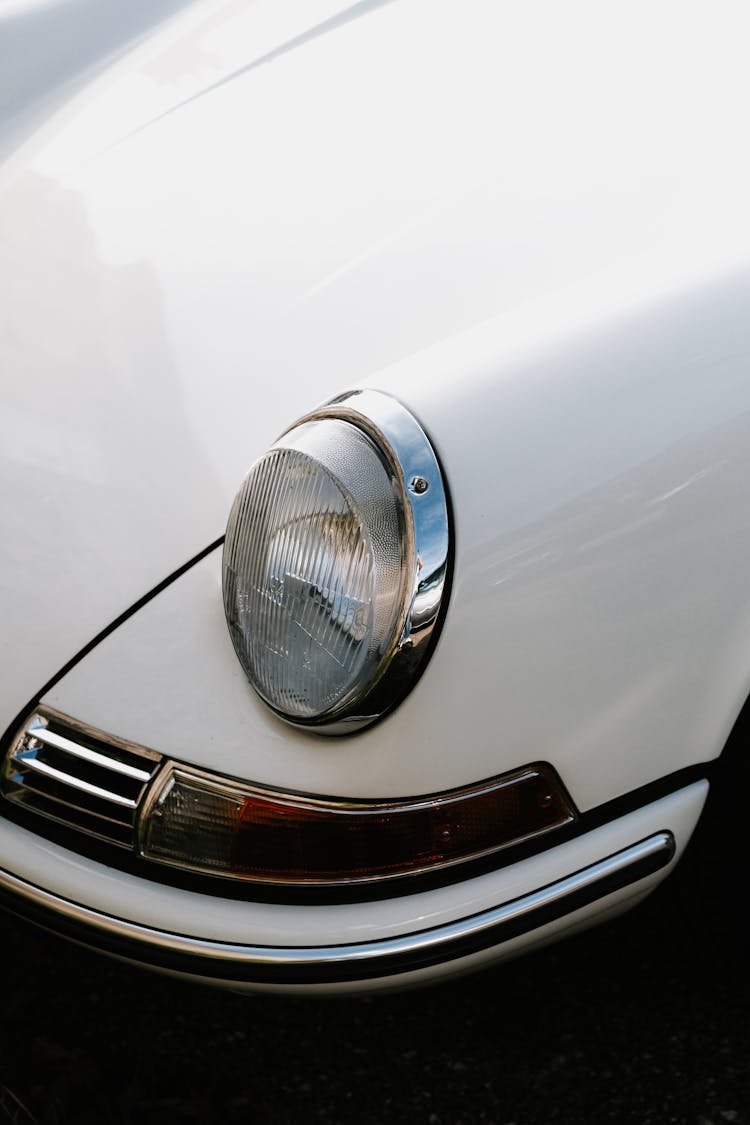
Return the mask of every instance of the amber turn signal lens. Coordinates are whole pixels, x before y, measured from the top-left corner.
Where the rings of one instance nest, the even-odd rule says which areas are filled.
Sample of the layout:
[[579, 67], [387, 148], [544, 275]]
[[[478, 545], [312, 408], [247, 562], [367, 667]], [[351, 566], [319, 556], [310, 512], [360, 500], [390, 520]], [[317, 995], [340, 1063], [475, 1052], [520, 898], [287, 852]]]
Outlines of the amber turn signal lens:
[[373, 880], [429, 870], [482, 856], [570, 822], [576, 816], [552, 768], [538, 764], [470, 788], [400, 802], [330, 801], [253, 789], [172, 766], [144, 818], [141, 853], [147, 858], [192, 869], [261, 882], [291, 884], [333, 884]]

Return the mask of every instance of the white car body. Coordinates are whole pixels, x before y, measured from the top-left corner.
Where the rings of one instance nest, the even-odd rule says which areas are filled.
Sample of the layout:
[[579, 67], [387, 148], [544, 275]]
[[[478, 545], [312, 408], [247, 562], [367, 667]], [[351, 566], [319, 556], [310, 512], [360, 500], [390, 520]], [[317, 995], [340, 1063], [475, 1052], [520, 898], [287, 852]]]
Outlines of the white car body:
[[[0, 550], [0, 726], [8, 736], [38, 702], [105, 732], [181, 761], [262, 786], [342, 798], [403, 798], [449, 790], [535, 762], [551, 762], [590, 829], [483, 873], [364, 901], [286, 903], [204, 893], [117, 868], [0, 816], [0, 881], [13, 902], [88, 926], [93, 945], [119, 934], [130, 956], [187, 972], [165, 949], [204, 959], [198, 975], [254, 988], [342, 988], [412, 983], [475, 967], [607, 916], [642, 897], [672, 867], [695, 827], [708, 789], [706, 764], [719, 757], [750, 690], [750, 224], [750, 157], [743, 141], [748, 90], [744, 5], [595, 5], [260, 0], [259, 4], [196, 4], [134, 49], [57, 112], [0, 170]], [[453, 583], [441, 636], [424, 675], [396, 711], [367, 731], [331, 740], [280, 723], [249, 687], [229, 640], [221, 602], [221, 538], [233, 496], [247, 468], [294, 419], [344, 389], [368, 386], [397, 396], [421, 422], [440, 456], [456, 529]], [[665, 832], [675, 848], [660, 869], [500, 943], [360, 976], [350, 962], [402, 950], [421, 933], [446, 943], [470, 917], [490, 928], [527, 898]], [[252, 966], [303, 958], [347, 966], [322, 978], [254, 974]], [[248, 973], [212, 970], [233, 957]]]

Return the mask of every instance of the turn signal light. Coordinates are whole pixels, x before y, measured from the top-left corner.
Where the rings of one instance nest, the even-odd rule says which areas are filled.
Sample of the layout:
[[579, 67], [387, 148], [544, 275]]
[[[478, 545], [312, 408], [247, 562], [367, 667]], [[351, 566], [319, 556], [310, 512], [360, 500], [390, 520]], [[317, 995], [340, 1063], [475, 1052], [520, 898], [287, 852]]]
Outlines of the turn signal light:
[[327, 800], [267, 791], [200, 774], [183, 767], [171, 766], [141, 819], [141, 852], [146, 858], [199, 871], [275, 884], [335, 884], [367, 881], [432, 870], [485, 855], [571, 822], [576, 814], [551, 766], [535, 765], [471, 787], [422, 798], [394, 802]]

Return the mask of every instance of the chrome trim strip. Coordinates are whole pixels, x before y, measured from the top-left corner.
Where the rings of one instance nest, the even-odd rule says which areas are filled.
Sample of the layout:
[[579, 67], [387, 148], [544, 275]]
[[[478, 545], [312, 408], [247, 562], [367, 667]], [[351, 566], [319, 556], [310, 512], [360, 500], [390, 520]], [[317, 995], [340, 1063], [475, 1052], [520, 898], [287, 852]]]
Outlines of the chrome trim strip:
[[[22, 785], [14, 796], [14, 803], [38, 815], [58, 819], [59, 823], [65, 824], [87, 834], [88, 830], [80, 827], [69, 819], [64, 819], [64, 813], [68, 810], [75, 813], [122, 828], [133, 828], [133, 815], [132, 810], [115, 807], [105, 813], [97, 809], [87, 807], [79, 803], [74, 803], [73, 799], [77, 794], [66, 794], [65, 798], [58, 794], [52, 795], [44, 790], [35, 788], [26, 776]], [[55, 817], [54, 809], [60, 805], [59, 815]], [[36, 802], [42, 802], [45, 809], [41, 810]]]
[[79, 734], [103, 745], [108, 751], [125, 753], [133, 755], [144, 762], [150, 764], [150, 777], [157, 770], [163, 759], [163, 755], [142, 745], [135, 743], [99, 729], [50, 707], [45, 704], [40, 704], [29, 715], [18, 731], [11, 745], [17, 747], [26, 735], [34, 737], [40, 724], [46, 731], [50, 722], [66, 727], [74, 735]]
[[67, 930], [78, 940], [103, 947], [144, 962], [164, 965], [182, 971], [234, 980], [308, 983], [353, 980], [392, 975], [463, 956], [501, 943], [543, 925], [641, 879], [668, 865], [675, 855], [675, 841], [670, 831], [663, 831], [534, 892], [466, 918], [436, 927], [376, 941], [328, 946], [275, 947], [238, 944], [168, 932], [108, 915], [61, 897], [0, 868], [0, 889], [10, 893], [12, 910], [20, 897], [28, 913], [41, 915], [38, 920], [49, 928]]
[[154, 770], [148, 771], [134, 767], [80, 745], [40, 725], [30, 725], [27, 731], [27, 735], [34, 738], [63, 752], [127, 777], [144, 782], [150, 781]]
[[[163, 789], [175, 773], [203, 782], [220, 792], [233, 790], [239, 799], [246, 796], [279, 801], [302, 808], [314, 808], [324, 812], [370, 811], [376, 813], [415, 811], [452, 799], [470, 795], [475, 796], [502, 789], [538, 776], [543, 765], [566, 797], [566, 804], [572, 804], [565, 793], [555, 771], [545, 763], [533, 763], [491, 778], [452, 789], [436, 791], [416, 796], [397, 798], [362, 798], [328, 797], [292, 790], [279, 789], [240, 780], [183, 762], [168, 758], [149, 792], [148, 803], [152, 803], [160, 797]], [[148, 818], [148, 808], [145, 802], [140, 818]]]
[[137, 801], [116, 794], [52, 767], [36, 758], [33, 750], [24, 750], [13, 755], [12, 761], [23, 767], [39, 773], [61, 782], [70, 787], [93, 796], [96, 796], [123, 807], [136, 809], [138, 805]]
[[[131, 827], [124, 821], [120, 822], [106, 818], [74, 806], [69, 806], [73, 811], [90, 817], [92, 821], [98, 820], [102, 823], [96, 827], [82, 828], [62, 811], [46, 807], [43, 813], [32, 804], [21, 803], [20, 807], [43, 817], [47, 821], [65, 828], [77, 830], [90, 841], [98, 841], [104, 843], [116, 851], [132, 851], [132, 843], [129, 839], [118, 838], [114, 830], [120, 828], [124, 837]], [[0, 891], [3, 884], [0, 879]]]

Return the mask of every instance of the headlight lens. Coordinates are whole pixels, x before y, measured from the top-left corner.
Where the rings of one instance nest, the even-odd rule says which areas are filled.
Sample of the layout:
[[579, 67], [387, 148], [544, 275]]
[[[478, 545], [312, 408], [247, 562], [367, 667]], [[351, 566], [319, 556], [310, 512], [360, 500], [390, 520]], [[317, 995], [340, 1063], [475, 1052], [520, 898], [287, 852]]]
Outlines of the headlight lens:
[[[251, 468], [236, 497], [228, 522], [224, 554], [224, 602], [230, 632], [240, 661], [250, 681], [264, 700], [285, 719], [302, 725], [361, 724], [375, 718], [404, 695], [404, 673], [409, 680], [420, 663], [439, 611], [446, 574], [448, 547], [447, 509], [439, 468], [426, 437], [410, 414], [390, 397], [375, 392], [363, 392], [332, 404], [294, 426]], [[371, 695], [385, 677], [378, 699]], [[427, 517], [430, 531], [421, 530]]]
[[321, 716], [345, 700], [372, 676], [399, 620], [405, 580], [402, 546], [403, 513], [387, 472], [371, 441], [349, 422], [325, 418], [296, 428], [254, 466], [240, 489], [230, 520], [225, 560], [227, 612], [238, 654], [249, 678], [266, 702], [291, 719], [305, 720]]

